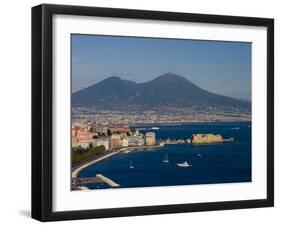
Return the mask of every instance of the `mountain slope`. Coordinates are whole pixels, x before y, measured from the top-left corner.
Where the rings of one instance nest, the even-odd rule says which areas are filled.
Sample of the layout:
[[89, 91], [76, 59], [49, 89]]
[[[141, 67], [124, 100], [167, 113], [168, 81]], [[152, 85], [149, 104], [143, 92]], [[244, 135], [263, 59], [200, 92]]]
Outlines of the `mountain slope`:
[[177, 107], [177, 108], [194, 106], [218, 106], [227, 107], [250, 108], [250, 103], [232, 98], [212, 93], [202, 89], [182, 76], [168, 73], [169, 74], [164, 74], [148, 82], [138, 84], [127, 80], [123, 80], [118, 77], [110, 77], [96, 84], [72, 94], [72, 102], [73, 106], [82, 106], [87, 107], [94, 106], [101, 109], [109, 109], [107, 110], [121, 109], [125, 110], [136, 109], [140, 110], [149, 109], [160, 107]]
[[73, 106], [96, 106], [111, 107], [112, 103], [116, 103], [120, 100], [123, 100], [130, 96], [134, 95], [137, 88], [137, 84], [133, 82], [125, 80], [121, 80], [119, 77], [113, 76], [115, 77], [110, 77], [96, 84], [91, 86], [72, 94], [72, 102]]

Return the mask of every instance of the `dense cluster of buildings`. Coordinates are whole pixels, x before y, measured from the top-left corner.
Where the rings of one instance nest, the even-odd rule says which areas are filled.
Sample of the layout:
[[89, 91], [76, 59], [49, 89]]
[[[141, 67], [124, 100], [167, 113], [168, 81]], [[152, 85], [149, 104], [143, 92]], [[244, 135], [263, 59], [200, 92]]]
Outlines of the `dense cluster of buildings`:
[[91, 123], [100, 124], [106, 122], [113, 124], [141, 125], [146, 124], [168, 124], [192, 122], [209, 122], [222, 121], [226, 122], [233, 121], [251, 121], [251, 112], [243, 110], [236, 108], [232, 108], [204, 107], [200, 108], [191, 106], [187, 109], [169, 108], [160, 109], [156, 110], [138, 111], [121, 111], [99, 110], [94, 109], [96, 108], [76, 107], [72, 107], [72, 119], [74, 123], [88, 124]]
[[85, 125], [81, 124], [72, 126], [72, 148], [81, 148], [86, 149], [92, 147], [100, 146], [104, 146], [106, 150], [116, 150], [122, 148], [130, 147], [147, 146], [152, 146], [156, 145], [156, 137], [154, 132], [148, 132], [145, 134], [140, 133], [137, 129], [130, 129], [128, 125], [123, 125], [113, 126], [109, 127], [108, 124], [104, 124], [94, 125]]

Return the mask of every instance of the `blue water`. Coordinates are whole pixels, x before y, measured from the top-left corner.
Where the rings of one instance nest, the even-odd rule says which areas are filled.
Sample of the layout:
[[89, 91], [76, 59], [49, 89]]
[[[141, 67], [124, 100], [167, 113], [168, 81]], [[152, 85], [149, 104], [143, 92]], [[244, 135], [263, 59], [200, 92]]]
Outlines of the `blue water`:
[[[102, 174], [116, 182], [122, 187], [136, 187], [159, 186], [183, 185], [198, 184], [224, 183], [243, 182], [251, 182], [251, 122], [231, 122], [223, 123], [192, 123], [180, 125], [152, 125], [159, 127], [159, 130], [152, 130], [151, 126], [136, 126], [136, 128], [141, 128], [142, 132], [155, 131], [157, 139], [184, 139], [188, 138], [194, 133], [219, 133], [225, 138], [234, 137], [234, 142], [227, 142], [218, 144], [200, 145], [195, 146], [187, 144], [166, 145], [163, 147], [152, 149], [144, 149], [127, 153], [121, 153], [113, 156], [88, 167], [81, 172], [79, 177], [93, 177], [97, 174]], [[86, 184], [90, 189], [103, 188], [108, 188], [107, 184]], [[192, 165], [191, 167], [178, 167], [176, 163], [181, 163], [185, 161]], [[168, 153], [169, 163], [163, 163], [164, 156]], [[130, 161], [133, 163], [134, 169], [129, 169]]]

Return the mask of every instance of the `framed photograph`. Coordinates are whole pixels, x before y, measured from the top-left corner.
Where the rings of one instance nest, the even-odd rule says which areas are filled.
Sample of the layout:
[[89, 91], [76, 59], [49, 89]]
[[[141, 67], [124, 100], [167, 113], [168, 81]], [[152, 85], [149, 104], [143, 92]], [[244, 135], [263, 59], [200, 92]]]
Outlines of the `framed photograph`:
[[263, 207], [274, 206], [274, 19], [168, 12], [42, 4], [32, 8], [32, 217], [41, 221], [47, 221], [126, 216]]

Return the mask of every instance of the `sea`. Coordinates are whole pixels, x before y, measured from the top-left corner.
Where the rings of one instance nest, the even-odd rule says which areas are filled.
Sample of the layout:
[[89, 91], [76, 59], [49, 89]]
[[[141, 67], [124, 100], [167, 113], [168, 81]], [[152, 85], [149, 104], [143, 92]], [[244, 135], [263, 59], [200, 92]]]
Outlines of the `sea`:
[[[251, 122], [208, 122], [204, 123], [193, 123], [162, 125], [139, 125], [134, 127], [140, 130], [141, 133], [155, 131], [157, 140], [164, 139], [185, 139], [190, 138], [193, 133], [211, 133], [220, 134], [225, 138], [234, 138], [234, 142], [227, 142], [203, 145], [179, 144], [171, 144], [155, 148], [145, 148], [132, 151], [128, 153], [119, 153], [86, 168], [81, 171], [79, 177], [82, 178], [95, 177], [96, 174], [101, 174], [109, 178], [120, 185], [120, 188], [166, 186], [185, 185], [226, 183], [251, 182], [251, 168], [252, 164], [251, 159]], [[91, 183], [84, 185], [91, 189], [102, 189], [109, 188], [108, 184], [102, 183]], [[186, 162], [191, 166], [188, 167], [180, 167], [176, 164]], [[159, 129], [153, 129], [153, 127], [158, 127]], [[165, 158], [169, 162], [164, 162]]]

